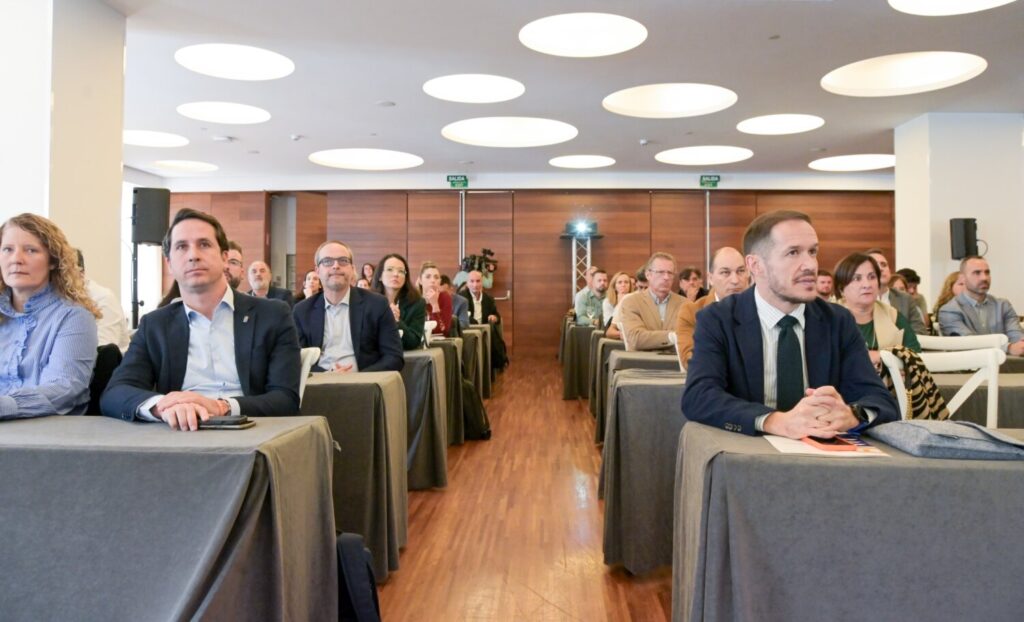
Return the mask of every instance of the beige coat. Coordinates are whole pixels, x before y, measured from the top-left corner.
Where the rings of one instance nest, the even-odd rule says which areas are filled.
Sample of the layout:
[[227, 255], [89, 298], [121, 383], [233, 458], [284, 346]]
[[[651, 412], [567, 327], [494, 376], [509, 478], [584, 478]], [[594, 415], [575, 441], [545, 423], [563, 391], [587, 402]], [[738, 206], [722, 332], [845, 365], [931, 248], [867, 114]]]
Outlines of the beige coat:
[[673, 347], [668, 334], [674, 331], [679, 312], [688, 301], [674, 292], [669, 294], [665, 319], [661, 319], [659, 312], [649, 292], [643, 291], [623, 298], [620, 305], [619, 316], [624, 333], [623, 337], [628, 351], [643, 350], [657, 350]]
[[704, 308], [716, 302], [714, 291], [694, 302], [687, 300], [678, 315], [675, 331], [677, 336], [678, 350], [681, 364], [686, 368], [693, 353], [694, 337], [696, 322], [696, 314]]

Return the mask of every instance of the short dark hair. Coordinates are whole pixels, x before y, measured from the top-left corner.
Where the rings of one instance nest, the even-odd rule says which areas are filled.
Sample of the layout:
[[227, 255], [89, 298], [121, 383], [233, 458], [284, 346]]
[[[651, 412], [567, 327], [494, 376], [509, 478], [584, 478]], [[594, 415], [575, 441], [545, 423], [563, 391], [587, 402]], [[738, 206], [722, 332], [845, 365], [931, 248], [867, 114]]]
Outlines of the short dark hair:
[[882, 249], [877, 247], [873, 247], [864, 251], [863, 254], [869, 255], [878, 254], [886, 257], [886, 253]]
[[962, 274], [968, 262], [972, 260], [978, 260], [987, 261], [984, 257], [977, 255], [968, 255], [961, 260], [959, 270]]
[[449, 276], [445, 274], [442, 274], [440, 280], [441, 285], [447, 286], [451, 286], [452, 282]]
[[819, 269], [817, 273], [817, 276], [821, 277], [822, 276], [826, 276], [830, 278], [833, 278], [833, 274], [827, 270], [823, 269]]
[[598, 268], [593, 271], [592, 276], [596, 276], [598, 274], [605, 274], [607, 277], [607, 271], [603, 269], [599, 268]]
[[643, 266], [636, 272], [635, 277], [638, 282], [648, 283], [645, 273], [646, 271], [646, 266], [647, 265]]
[[694, 273], [700, 277], [704, 276], [702, 272], [699, 268], [693, 266], [689, 266], [684, 268], [680, 271], [679, 278], [681, 280], [688, 280]]
[[920, 284], [921, 278], [915, 270], [911, 268], [905, 268], [897, 271], [897, 274], [902, 275], [908, 284]]
[[229, 248], [228, 240], [224, 229], [218, 220], [212, 215], [189, 208], [183, 208], [176, 214], [165, 235], [162, 242], [162, 247], [164, 256], [169, 258], [173, 230], [180, 223], [186, 220], [193, 219], [200, 220], [212, 226], [215, 231], [215, 237], [221, 252], [226, 252]]
[[244, 256], [243, 250], [240, 244], [232, 240], [228, 240], [228, 250], [233, 250], [237, 251]]
[[812, 224], [811, 219], [807, 214], [794, 210], [779, 210], [762, 214], [754, 219], [746, 229], [743, 236], [743, 255], [757, 254], [763, 252], [764, 244], [771, 240], [771, 233], [775, 226], [783, 222], [794, 220], [800, 220]]
[[841, 259], [835, 266], [834, 291], [839, 295], [853, 279], [854, 275], [859, 267], [865, 262], [869, 262], [872, 266], [877, 278], [881, 279], [881, 270], [876, 260], [867, 253], [859, 253], [855, 252]]

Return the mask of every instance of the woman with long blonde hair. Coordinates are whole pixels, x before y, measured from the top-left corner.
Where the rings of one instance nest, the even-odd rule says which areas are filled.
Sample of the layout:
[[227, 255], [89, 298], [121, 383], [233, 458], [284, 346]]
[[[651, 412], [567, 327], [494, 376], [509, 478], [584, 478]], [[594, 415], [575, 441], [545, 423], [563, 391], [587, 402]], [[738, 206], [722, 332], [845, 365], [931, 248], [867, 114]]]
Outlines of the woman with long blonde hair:
[[0, 371], [0, 419], [19, 418], [60, 414], [83, 414], [89, 402], [89, 385], [97, 353], [97, 328], [95, 319], [102, 316], [87, 294], [83, 277], [78, 267], [77, 254], [62, 232], [52, 221], [37, 215], [25, 213], [11, 218], [0, 226], [0, 359], [4, 366]]
[[606, 337], [620, 339], [620, 335], [617, 327], [613, 322], [613, 318], [621, 302], [622, 298], [636, 290], [633, 282], [633, 278], [625, 272], [621, 271], [614, 274], [609, 284], [608, 292], [603, 303], [603, 320], [606, 326]]

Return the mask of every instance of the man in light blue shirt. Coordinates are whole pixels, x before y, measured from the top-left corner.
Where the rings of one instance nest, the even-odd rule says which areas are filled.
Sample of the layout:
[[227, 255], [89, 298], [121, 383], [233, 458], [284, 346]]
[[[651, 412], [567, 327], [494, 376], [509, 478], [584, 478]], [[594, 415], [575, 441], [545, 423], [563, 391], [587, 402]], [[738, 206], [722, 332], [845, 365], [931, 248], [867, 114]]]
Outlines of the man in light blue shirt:
[[1006, 352], [1012, 355], [1024, 355], [1024, 333], [1021, 329], [1016, 311], [1008, 300], [998, 298], [988, 294], [991, 284], [991, 274], [988, 262], [983, 258], [976, 256], [968, 256], [961, 261], [960, 270], [965, 279], [965, 291], [941, 307], [938, 313], [941, 334], [948, 336], [963, 336], [993, 334], [1005, 334], [1009, 340]]

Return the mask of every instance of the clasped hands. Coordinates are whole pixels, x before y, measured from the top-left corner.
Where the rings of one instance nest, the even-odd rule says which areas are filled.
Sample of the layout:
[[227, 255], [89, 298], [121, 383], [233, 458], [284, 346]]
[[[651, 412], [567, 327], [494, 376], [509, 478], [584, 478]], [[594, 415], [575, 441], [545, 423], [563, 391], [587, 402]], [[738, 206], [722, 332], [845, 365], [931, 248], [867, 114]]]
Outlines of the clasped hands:
[[837, 390], [831, 386], [824, 386], [814, 389], [807, 389], [804, 397], [790, 410], [785, 412], [777, 411], [770, 414], [764, 421], [763, 427], [764, 432], [796, 439], [811, 436], [822, 438], [831, 438], [858, 425], [859, 421]]
[[168, 393], [152, 407], [151, 412], [164, 421], [173, 429], [179, 429], [183, 431], [193, 431], [198, 430], [200, 421], [205, 421], [213, 417], [229, 414], [230, 406], [224, 401], [212, 399], [190, 391], [177, 391]]

